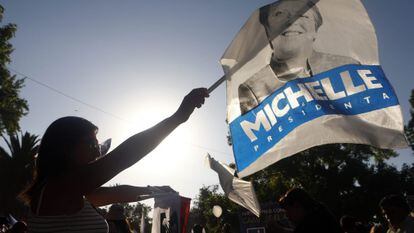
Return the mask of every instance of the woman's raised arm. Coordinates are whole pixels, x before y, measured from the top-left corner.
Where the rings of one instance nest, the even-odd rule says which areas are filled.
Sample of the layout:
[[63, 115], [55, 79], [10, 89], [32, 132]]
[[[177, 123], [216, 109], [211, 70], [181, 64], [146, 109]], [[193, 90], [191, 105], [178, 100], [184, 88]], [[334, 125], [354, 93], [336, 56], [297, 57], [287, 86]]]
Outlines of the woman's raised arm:
[[130, 137], [107, 155], [78, 169], [71, 174], [65, 177], [63, 182], [67, 187], [71, 187], [70, 193], [76, 192], [83, 195], [93, 191], [105, 183], [125, 169], [131, 166], [141, 159], [159, 145], [162, 140], [172, 132], [175, 128], [188, 119], [196, 107], [199, 109], [208, 95], [207, 88], [198, 88], [191, 91], [183, 100], [177, 111], [171, 116], [162, 121], [156, 125], [144, 131]]

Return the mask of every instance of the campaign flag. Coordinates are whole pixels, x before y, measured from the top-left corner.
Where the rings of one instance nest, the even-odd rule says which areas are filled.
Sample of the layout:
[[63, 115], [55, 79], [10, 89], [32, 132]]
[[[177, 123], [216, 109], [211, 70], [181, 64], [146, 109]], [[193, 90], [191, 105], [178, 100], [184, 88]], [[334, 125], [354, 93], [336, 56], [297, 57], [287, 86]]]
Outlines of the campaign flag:
[[154, 198], [154, 204], [152, 225], [151, 232], [154, 233], [170, 232], [175, 233], [185, 233], [188, 221], [190, 206], [191, 198], [182, 197], [176, 193], [169, 193], [171, 194], [159, 196]]
[[225, 194], [230, 200], [252, 212], [252, 213], [258, 217], [260, 217], [260, 205], [258, 201], [255, 193], [254, 188], [252, 183], [241, 179], [234, 176], [235, 170], [231, 168], [227, 165], [217, 161], [208, 154], [207, 153], [206, 159], [207, 165], [218, 174], [219, 178], [220, 184]]
[[403, 131], [403, 120], [397, 96], [379, 64], [377, 40], [374, 28], [364, 7], [360, 0], [280, 0], [256, 10], [241, 29], [223, 55], [221, 62], [226, 76], [227, 90], [227, 120], [229, 124], [236, 164], [239, 177], [250, 175], [282, 159], [314, 146], [332, 143], [347, 143], [366, 144], [382, 148], [402, 148], [408, 146]]
[[181, 201], [180, 218], [180, 225], [181, 233], [186, 233], [187, 231], [188, 221], [190, 213], [190, 211], [191, 199], [189, 198], [184, 197], [180, 197]]

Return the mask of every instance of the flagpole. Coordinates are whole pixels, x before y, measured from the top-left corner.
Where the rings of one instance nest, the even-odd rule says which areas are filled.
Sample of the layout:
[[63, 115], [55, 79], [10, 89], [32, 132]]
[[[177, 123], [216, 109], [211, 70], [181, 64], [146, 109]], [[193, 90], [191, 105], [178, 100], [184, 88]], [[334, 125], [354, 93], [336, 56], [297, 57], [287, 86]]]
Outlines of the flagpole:
[[212, 85], [208, 88], [208, 92], [209, 94], [219, 86], [226, 80], [226, 75], [224, 75]]

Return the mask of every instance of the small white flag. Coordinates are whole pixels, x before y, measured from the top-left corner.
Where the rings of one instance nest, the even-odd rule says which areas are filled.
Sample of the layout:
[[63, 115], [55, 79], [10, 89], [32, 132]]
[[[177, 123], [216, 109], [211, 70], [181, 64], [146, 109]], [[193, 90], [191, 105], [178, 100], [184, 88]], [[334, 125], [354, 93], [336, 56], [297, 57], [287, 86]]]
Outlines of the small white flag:
[[220, 184], [226, 195], [230, 200], [247, 209], [260, 218], [260, 206], [255, 193], [253, 186], [251, 182], [245, 181], [234, 176], [235, 170], [224, 164], [215, 160], [207, 153], [206, 160], [207, 164], [212, 170], [216, 171], [219, 177]]

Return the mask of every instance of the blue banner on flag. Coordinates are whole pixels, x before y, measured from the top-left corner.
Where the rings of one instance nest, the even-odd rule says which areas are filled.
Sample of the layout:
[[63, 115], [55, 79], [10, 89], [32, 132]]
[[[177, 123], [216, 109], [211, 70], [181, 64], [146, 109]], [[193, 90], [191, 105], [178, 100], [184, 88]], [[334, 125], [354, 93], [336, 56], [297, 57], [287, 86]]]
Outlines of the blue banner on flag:
[[381, 66], [375, 65], [357, 65], [353, 64], [339, 67], [308, 78], [299, 78], [288, 82], [269, 96], [255, 108], [231, 122], [230, 127], [236, 164], [239, 172], [246, 168], [278, 143], [282, 139], [298, 127], [317, 118], [328, 115], [357, 115], [393, 106], [399, 105], [398, 100], [390, 84], [383, 73]]

